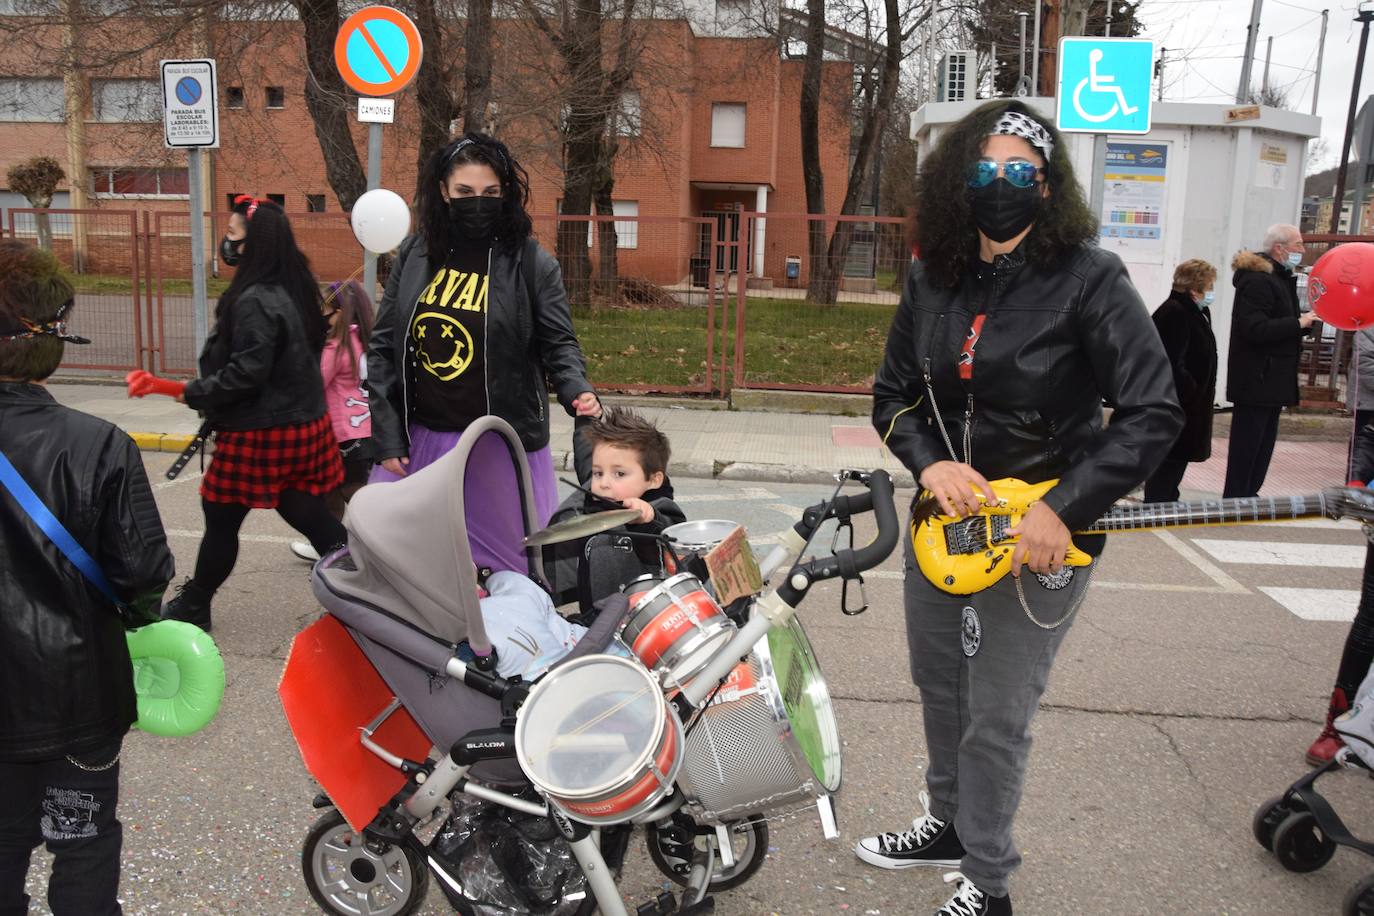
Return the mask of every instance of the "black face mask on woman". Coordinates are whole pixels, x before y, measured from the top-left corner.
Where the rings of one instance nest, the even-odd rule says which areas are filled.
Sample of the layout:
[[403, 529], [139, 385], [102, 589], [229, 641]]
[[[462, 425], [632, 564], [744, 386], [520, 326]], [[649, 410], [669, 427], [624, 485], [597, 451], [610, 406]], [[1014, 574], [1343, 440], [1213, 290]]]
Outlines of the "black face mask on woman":
[[502, 198], [473, 196], [469, 197], [453, 198], [449, 200], [449, 214], [454, 228], [462, 237], [475, 241], [489, 239], [495, 234], [496, 225], [501, 213]]
[[1042, 184], [1035, 183], [1026, 188], [1017, 188], [1004, 178], [999, 177], [986, 186], [966, 189], [966, 199], [969, 203], [973, 220], [978, 229], [993, 242], [1004, 242], [1013, 238], [1033, 223], [1039, 210], [1042, 199]]
[[235, 240], [225, 235], [221, 242], [219, 252], [221, 262], [231, 267], [236, 265], [241, 260], [244, 239]]

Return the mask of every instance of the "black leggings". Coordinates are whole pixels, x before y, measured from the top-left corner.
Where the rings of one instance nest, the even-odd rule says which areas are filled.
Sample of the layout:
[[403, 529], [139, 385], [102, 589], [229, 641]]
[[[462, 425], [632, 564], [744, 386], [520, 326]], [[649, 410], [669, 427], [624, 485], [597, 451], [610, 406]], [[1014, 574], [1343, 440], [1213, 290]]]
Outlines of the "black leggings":
[[1360, 601], [1357, 613], [1347, 637], [1341, 658], [1335, 686], [1343, 690], [1348, 700], [1353, 700], [1355, 691], [1366, 676], [1374, 659], [1374, 544], [1367, 546]]
[[[239, 530], [250, 510], [248, 506], [211, 502], [201, 499], [205, 522], [205, 532], [199, 551], [193, 579], [196, 585], [213, 594], [229, 576], [236, 562], [239, 549]], [[329, 511], [324, 497], [293, 490], [282, 490], [276, 511], [289, 524], [306, 537], [321, 556], [346, 541], [346, 532], [342, 524]]]

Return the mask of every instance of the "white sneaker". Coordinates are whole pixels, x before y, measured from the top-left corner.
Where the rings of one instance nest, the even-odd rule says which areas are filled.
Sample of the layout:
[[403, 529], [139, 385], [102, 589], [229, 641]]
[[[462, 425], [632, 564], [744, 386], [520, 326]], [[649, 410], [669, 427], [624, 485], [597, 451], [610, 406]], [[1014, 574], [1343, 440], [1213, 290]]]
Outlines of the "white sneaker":
[[292, 541], [289, 546], [290, 550], [295, 557], [302, 560], [313, 564], [319, 560], [320, 556], [309, 542], [305, 541]]

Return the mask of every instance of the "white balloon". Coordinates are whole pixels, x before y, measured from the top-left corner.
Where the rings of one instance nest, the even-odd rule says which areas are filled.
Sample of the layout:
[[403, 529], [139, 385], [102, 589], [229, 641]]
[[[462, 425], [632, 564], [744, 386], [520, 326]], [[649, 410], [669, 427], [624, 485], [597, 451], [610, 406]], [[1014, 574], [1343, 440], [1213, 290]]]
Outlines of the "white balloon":
[[351, 226], [358, 241], [368, 251], [377, 254], [385, 254], [395, 249], [406, 236], [410, 228], [411, 214], [403, 198], [391, 190], [379, 188], [367, 192], [357, 199], [351, 212]]

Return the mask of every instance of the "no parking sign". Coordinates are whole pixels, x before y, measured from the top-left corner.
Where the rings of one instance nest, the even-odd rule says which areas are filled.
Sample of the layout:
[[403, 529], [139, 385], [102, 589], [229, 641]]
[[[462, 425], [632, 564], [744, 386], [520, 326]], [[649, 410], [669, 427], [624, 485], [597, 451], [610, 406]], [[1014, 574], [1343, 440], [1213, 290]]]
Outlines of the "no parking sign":
[[334, 51], [336, 65], [346, 84], [361, 95], [384, 96], [396, 93], [408, 85], [417, 73], [423, 54], [421, 37], [416, 26], [407, 16], [395, 9], [383, 6], [368, 6], [348, 17], [337, 34]]

